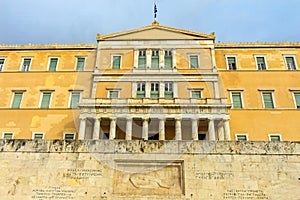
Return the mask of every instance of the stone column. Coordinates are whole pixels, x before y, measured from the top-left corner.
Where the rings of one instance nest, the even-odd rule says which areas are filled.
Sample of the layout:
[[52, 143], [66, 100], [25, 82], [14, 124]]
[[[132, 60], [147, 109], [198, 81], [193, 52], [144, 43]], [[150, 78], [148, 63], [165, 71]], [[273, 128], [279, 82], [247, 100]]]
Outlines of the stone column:
[[175, 118], [175, 140], [182, 140], [181, 124], [181, 118]]
[[126, 133], [125, 140], [132, 140], [132, 118], [130, 117], [126, 119]]
[[223, 141], [224, 141], [225, 137], [224, 136], [224, 130], [223, 123], [224, 122], [220, 121], [218, 127], [218, 140]]
[[192, 120], [192, 136], [193, 140], [198, 140], [198, 119], [194, 118]]
[[175, 65], [176, 67], [176, 51], [174, 48], [172, 51], [172, 66], [173, 64], [172, 69]]
[[218, 81], [214, 81], [213, 83], [214, 87], [214, 98], [220, 98], [219, 90], [219, 86]]
[[165, 87], [165, 83], [164, 82], [160, 82], [159, 85], [159, 96], [160, 98], [164, 98]]
[[167, 119], [163, 118], [160, 118], [159, 121], [159, 140], [165, 140], [165, 120]]
[[146, 68], [151, 68], [151, 62], [152, 54], [152, 50], [148, 49], [146, 51]]
[[86, 124], [86, 118], [80, 118], [80, 122], [79, 133], [79, 140], [81, 140], [85, 139]]
[[95, 140], [99, 140], [100, 139], [99, 135], [100, 137], [100, 118], [96, 118], [94, 119], [94, 123], [93, 138]]
[[110, 124], [110, 128], [109, 139], [112, 140], [116, 138], [116, 118], [111, 118]]
[[146, 98], [150, 98], [151, 94], [151, 83], [150, 82], [146, 82], [145, 85], [145, 96]]
[[139, 51], [140, 50], [136, 49], [134, 51], [134, 67], [138, 68], [138, 61], [139, 55]]
[[178, 87], [177, 82], [173, 82], [173, 98], [178, 98]]
[[149, 122], [149, 118], [144, 118], [143, 121], [142, 133], [142, 137], [144, 140], [148, 140], [148, 130]]
[[209, 140], [216, 140], [215, 135], [215, 130], [214, 119], [210, 119], [209, 124], [208, 130], [209, 134]]
[[229, 141], [230, 140], [231, 140], [230, 132], [229, 119], [225, 119], [227, 120], [224, 120], [224, 130], [225, 134], [224, 132], [225, 138], [225, 140]]
[[164, 68], [164, 58], [165, 54], [164, 50], [160, 49], [159, 52], [159, 68]]

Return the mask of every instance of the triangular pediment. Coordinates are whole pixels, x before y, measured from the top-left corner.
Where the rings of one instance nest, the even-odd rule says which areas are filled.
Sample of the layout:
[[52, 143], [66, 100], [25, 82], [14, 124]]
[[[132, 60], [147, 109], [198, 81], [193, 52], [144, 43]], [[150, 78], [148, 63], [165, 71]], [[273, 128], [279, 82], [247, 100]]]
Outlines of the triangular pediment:
[[187, 39], [194, 40], [211, 40], [215, 38], [214, 33], [210, 34], [206, 34], [195, 32], [179, 29], [160, 25], [158, 22], [155, 22], [148, 26], [127, 31], [115, 33], [107, 35], [103, 35], [103, 36], [98, 34], [97, 39], [98, 41], [109, 40], [189, 40]]

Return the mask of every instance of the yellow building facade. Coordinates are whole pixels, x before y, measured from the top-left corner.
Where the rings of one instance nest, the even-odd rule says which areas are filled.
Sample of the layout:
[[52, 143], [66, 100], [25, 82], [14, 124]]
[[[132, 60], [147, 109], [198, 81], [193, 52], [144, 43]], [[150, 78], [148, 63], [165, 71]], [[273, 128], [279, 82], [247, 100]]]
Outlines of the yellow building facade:
[[300, 43], [215, 43], [215, 35], [188, 31], [160, 25], [156, 20], [151, 25], [136, 29], [107, 35], [97, 35], [97, 45], [32, 45], [0, 46], [0, 116], [0, 131], [2, 138], [27, 139], [88, 139], [155, 140], [266, 140], [299, 141], [300, 119], [300, 76], [297, 65], [300, 61], [299, 54]]

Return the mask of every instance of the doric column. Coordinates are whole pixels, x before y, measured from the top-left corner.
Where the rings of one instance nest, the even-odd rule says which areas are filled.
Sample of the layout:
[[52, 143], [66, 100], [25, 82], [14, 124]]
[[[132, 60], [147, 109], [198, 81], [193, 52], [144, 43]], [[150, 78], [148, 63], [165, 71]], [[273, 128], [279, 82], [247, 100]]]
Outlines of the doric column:
[[221, 122], [223, 121], [219, 122], [218, 129], [218, 140], [223, 141], [224, 141], [225, 137], [224, 136], [224, 131], [223, 122]]
[[146, 52], [146, 68], [149, 68], [147, 67], [151, 68], [151, 62], [152, 54], [152, 50], [151, 49], [147, 49]]
[[198, 140], [198, 119], [194, 118], [190, 120], [192, 120], [192, 136], [193, 140]]
[[148, 121], [149, 123], [149, 118], [144, 118], [143, 120], [142, 135], [142, 139], [147, 140], [148, 140], [148, 128], [149, 124]]
[[99, 139], [100, 133], [100, 118], [94, 118], [94, 122], [93, 137], [94, 140], [99, 140], [100, 138]]
[[134, 67], [138, 68], [138, 61], [139, 55], [139, 51], [140, 50], [136, 49], [134, 51]]
[[79, 140], [81, 140], [85, 139], [86, 124], [86, 118], [80, 118], [80, 122], [79, 133]]
[[175, 118], [175, 140], [182, 140], [181, 124], [181, 118]]
[[167, 119], [163, 118], [160, 118], [159, 121], [159, 140], [165, 140], [165, 120]]
[[132, 118], [130, 117], [126, 119], [126, 133], [125, 140], [132, 140]]
[[109, 139], [112, 140], [116, 138], [116, 118], [111, 118], [110, 124], [110, 128]]
[[208, 133], [209, 131], [209, 140], [216, 140], [215, 137], [215, 130], [214, 119], [210, 119], [209, 122]]
[[176, 67], [176, 51], [174, 48], [172, 51], [172, 66], [173, 64], [172, 69], [175, 65]]
[[225, 134], [224, 132], [225, 140], [229, 141], [230, 140], [231, 140], [230, 132], [229, 119], [225, 119], [227, 120], [224, 120], [224, 130]]

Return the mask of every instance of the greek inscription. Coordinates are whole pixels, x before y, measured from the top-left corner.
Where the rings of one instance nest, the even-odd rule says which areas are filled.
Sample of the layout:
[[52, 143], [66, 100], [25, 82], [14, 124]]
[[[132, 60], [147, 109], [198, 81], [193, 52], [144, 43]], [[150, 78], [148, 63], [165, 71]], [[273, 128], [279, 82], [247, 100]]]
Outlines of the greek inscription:
[[75, 190], [71, 189], [66, 189], [59, 187], [50, 187], [46, 189], [40, 189], [42, 188], [32, 190], [33, 194], [31, 197], [31, 199], [38, 200], [49, 200], [47, 199], [56, 200], [70, 200], [75, 199], [74, 194], [75, 194]]
[[100, 169], [77, 169], [73, 168], [75, 169], [67, 169], [66, 172], [64, 172], [63, 176], [68, 178], [75, 179], [87, 179], [91, 177], [102, 177], [102, 170]]
[[223, 199], [234, 200], [266, 200], [270, 198], [261, 190], [253, 190], [235, 189], [228, 189], [223, 195]]
[[229, 171], [197, 171], [195, 175], [195, 176], [197, 179], [206, 180], [223, 180], [232, 178], [234, 176], [233, 172]]

